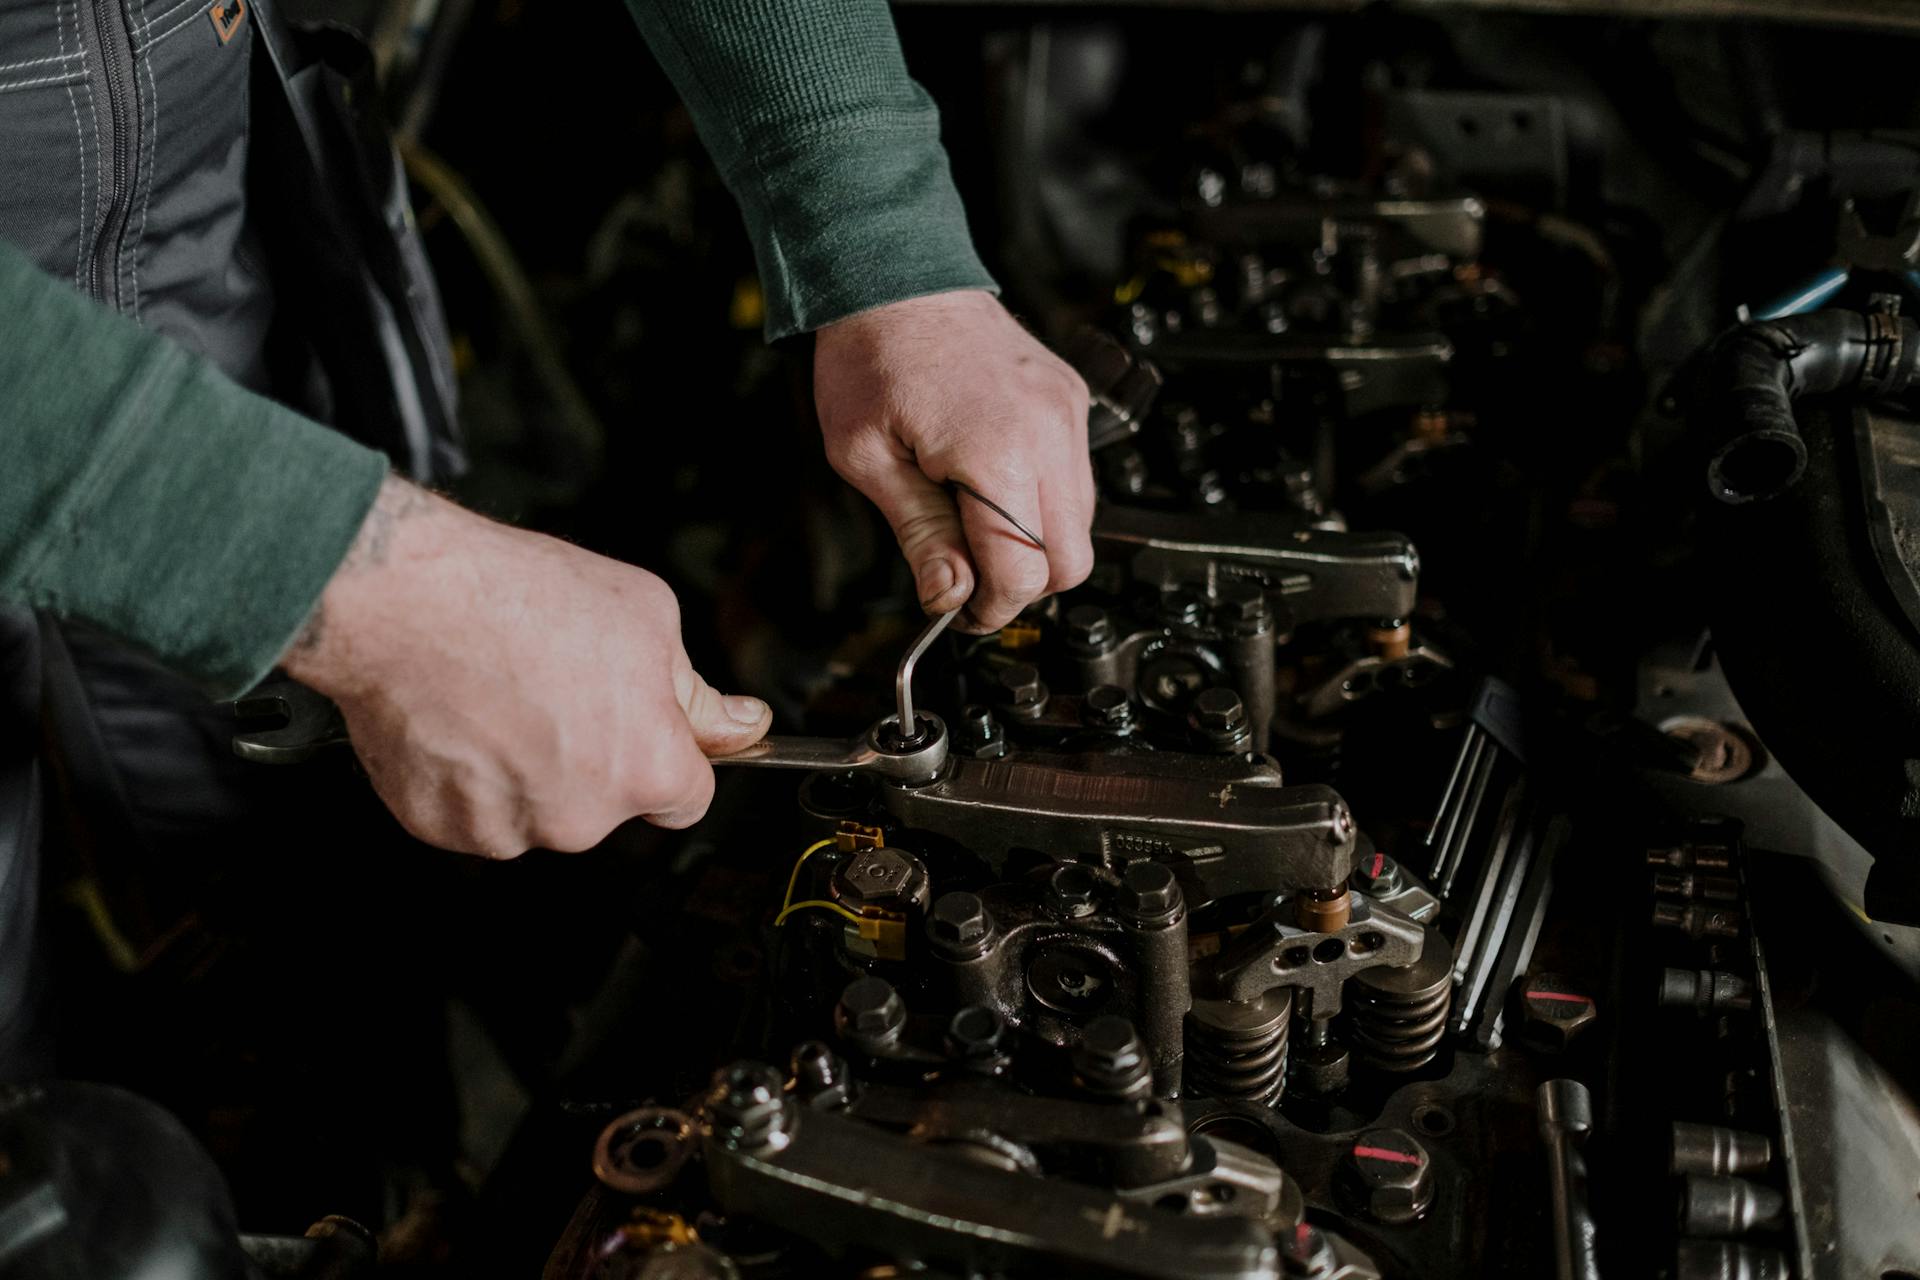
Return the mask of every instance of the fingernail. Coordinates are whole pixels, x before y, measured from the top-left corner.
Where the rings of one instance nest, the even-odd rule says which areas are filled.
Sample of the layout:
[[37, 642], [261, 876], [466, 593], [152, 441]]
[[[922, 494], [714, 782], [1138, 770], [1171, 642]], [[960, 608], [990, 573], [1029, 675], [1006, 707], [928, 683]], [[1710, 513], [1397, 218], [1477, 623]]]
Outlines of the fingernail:
[[722, 702], [726, 714], [736, 722], [749, 725], [759, 723], [769, 710], [764, 702], [754, 697], [742, 695], [728, 695], [723, 697]]
[[950, 561], [942, 556], [922, 563], [917, 573], [917, 593], [921, 604], [930, 604], [940, 600], [952, 590], [956, 581], [955, 571]]

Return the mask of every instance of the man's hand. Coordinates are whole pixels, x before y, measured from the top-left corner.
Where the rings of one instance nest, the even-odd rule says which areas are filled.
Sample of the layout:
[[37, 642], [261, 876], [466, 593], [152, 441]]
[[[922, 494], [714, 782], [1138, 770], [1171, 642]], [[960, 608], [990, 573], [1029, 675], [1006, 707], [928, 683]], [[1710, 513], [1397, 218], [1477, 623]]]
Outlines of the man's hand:
[[[1091, 570], [1094, 491], [1087, 441], [1088, 392], [1080, 377], [1026, 332], [992, 296], [972, 289], [902, 301], [834, 323], [818, 331], [815, 360], [816, 402], [833, 468], [882, 509], [914, 571], [920, 605], [931, 614], [967, 604], [971, 631], [997, 630], [1033, 600], [1080, 583]], [[1047, 544], [1044, 553], [985, 505], [948, 492], [946, 481], [961, 480], [1004, 507]]]
[[765, 735], [771, 712], [756, 698], [719, 695], [693, 671], [680, 640], [678, 606], [669, 588], [656, 576], [546, 537], [499, 525], [391, 477], [309, 624], [281, 662], [289, 674], [334, 699], [344, 713], [352, 743], [381, 798], [411, 833], [435, 846], [507, 858], [534, 846], [573, 852], [590, 847], [631, 816], [674, 828], [697, 822], [709, 804], [715, 780], [705, 755], [741, 750]]

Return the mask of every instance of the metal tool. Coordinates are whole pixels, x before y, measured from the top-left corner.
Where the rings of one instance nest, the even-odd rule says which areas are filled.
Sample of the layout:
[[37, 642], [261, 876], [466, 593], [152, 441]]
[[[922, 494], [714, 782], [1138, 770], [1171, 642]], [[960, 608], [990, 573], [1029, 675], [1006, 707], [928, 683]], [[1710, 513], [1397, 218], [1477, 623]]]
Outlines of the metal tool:
[[769, 735], [742, 751], [709, 758], [711, 764], [814, 771], [862, 771], [903, 782], [928, 782], [938, 775], [948, 756], [948, 735], [944, 724], [938, 717], [926, 712], [918, 718], [924, 727], [918, 740], [902, 741], [890, 733], [894, 720], [890, 717], [876, 724], [867, 734], [848, 740], [798, 735]]
[[930, 619], [903, 657], [897, 669], [895, 687], [898, 709], [895, 716], [880, 720], [865, 734], [850, 740], [794, 735], [770, 735], [742, 751], [709, 758], [713, 764], [818, 771], [865, 771], [902, 782], [925, 783], [938, 775], [947, 760], [949, 740], [944, 723], [936, 715], [915, 712], [911, 682], [918, 661], [958, 613], [957, 608]]
[[304, 762], [328, 747], [347, 744], [349, 740], [344, 718], [337, 705], [320, 693], [289, 678], [265, 683], [230, 705], [235, 718], [242, 720], [278, 719], [285, 722], [274, 727], [237, 732], [232, 739], [233, 751], [242, 759], [263, 764], [292, 764]]
[[1536, 1095], [1540, 1132], [1548, 1147], [1549, 1179], [1553, 1211], [1556, 1280], [1599, 1280], [1593, 1224], [1584, 1193], [1585, 1170], [1576, 1148], [1593, 1129], [1590, 1095], [1583, 1083], [1559, 1077], [1540, 1084]]
[[916, 741], [919, 735], [918, 721], [915, 714], [912, 696], [912, 678], [918, 661], [959, 612], [957, 608], [934, 617], [928, 622], [900, 662], [896, 675], [895, 688], [898, 711], [897, 732], [906, 743]]

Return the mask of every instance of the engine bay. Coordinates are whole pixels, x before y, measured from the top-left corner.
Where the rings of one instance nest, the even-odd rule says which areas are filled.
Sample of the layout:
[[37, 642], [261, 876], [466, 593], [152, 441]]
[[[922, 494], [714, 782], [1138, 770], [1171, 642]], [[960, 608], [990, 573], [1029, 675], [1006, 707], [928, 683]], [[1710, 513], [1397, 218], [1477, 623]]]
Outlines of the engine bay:
[[[814, 698], [812, 723], [855, 736], [843, 766], [729, 777], [724, 831], [706, 837], [678, 909], [701, 916], [739, 882], [765, 893], [727, 911], [740, 979], [693, 997], [731, 1047], [686, 1029], [639, 1107], [609, 1118], [591, 1150], [596, 1180], [549, 1263], [549, 1276], [953, 1275], [1746, 1277], [1902, 1275], [1920, 1263], [1911, 1058], [1869, 1069], [1880, 1149], [1901, 1151], [1870, 1194], [1831, 1181], [1861, 1147], [1836, 1063], [1873, 1061], [1850, 1036], [1911, 1041], [1913, 934], [1890, 914], [1859, 917], [1858, 867], [1780, 837], [1790, 824], [1849, 845], [1795, 790], [1721, 674], [1713, 622], [1675, 568], [1697, 525], [1744, 515], [1711, 454], [1715, 415], [1752, 416], [1740, 390], [1719, 383], [1714, 300], [1661, 298], [1632, 230], [1577, 222], [1571, 105], [1554, 95], [1402, 84], [1376, 63], [1356, 99], [1331, 88], [1342, 36], [1309, 22], [1245, 65], [1212, 114], [1183, 121], [1182, 146], [1121, 179], [1113, 126], [1093, 106], [1103, 68], [1141, 56], [1140, 35], [1092, 25], [1008, 38], [1009, 78], [1023, 79], [1030, 212], [1053, 231], [1021, 246], [1055, 273], [1028, 297], [1093, 277], [1111, 285], [1061, 343], [1095, 395], [1090, 434], [1101, 490], [1093, 578], [991, 636], [895, 635], [920, 706], [861, 725], [858, 708], [886, 706], [886, 646]], [[1857, 327], [1901, 310], [1883, 258], [1819, 299], [1739, 313], [1756, 324], [1855, 300]], [[1856, 962], [1880, 972], [1874, 1014], [1821, 1009]], [[1802, 370], [1792, 393], [1897, 401], [1904, 376], [1812, 387]], [[1860, 215], [1840, 160], [1820, 188], [1842, 226]], [[1104, 275], [1081, 233], [1115, 230]], [[1770, 459], [1740, 458], [1734, 471], [1780, 475]]]
[[[1911, 1280], [1920, 1262], [1920, 485], [1920, 101], [1910, 73], [1920, 22], [1900, 6], [1644, 5], [897, 5], [907, 61], [941, 105], [959, 180], [1008, 304], [1086, 378], [1098, 495], [1092, 577], [987, 636], [921, 617], [883, 530], [813, 454], [803, 361], [759, 346], [756, 286], [683, 120], [661, 101], [624, 119], [649, 176], [546, 200], [539, 140], [507, 142], [496, 78], [524, 56], [576, 48], [511, 5], [469, 27], [427, 138], [493, 202], [591, 404], [560, 395], [441, 186], [419, 200], [460, 336], [476, 463], [465, 501], [656, 566], [682, 591], [692, 649], [776, 707], [777, 737], [725, 765], [704, 823], [519, 879], [383, 882], [380, 930], [473, 914], [509, 940], [450, 948], [453, 1060], [438, 1080], [443, 990], [372, 1014], [296, 1073], [273, 1074], [296, 1038], [234, 1051], [240, 1085], [154, 1064], [150, 1091], [249, 1119], [310, 1088], [371, 1132], [460, 1127], [461, 1243], [422, 1272], [645, 1280], [952, 1278]], [[312, 1208], [341, 1188], [286, 1152], [338, 1143], [302, 1105], [221, 1154], [248, 1223], [247, 1175]], [[550, 87], [561, 114], [586, 114], [618, 76], [620, 12], [582, 18], [587, 74]], [[302, 887], [303, 938], [335, 932], [357, 890]], [[406, 967], [369, 948], [368, 987]], [[193, 1028], [156, 1004], [129, 1025]]]

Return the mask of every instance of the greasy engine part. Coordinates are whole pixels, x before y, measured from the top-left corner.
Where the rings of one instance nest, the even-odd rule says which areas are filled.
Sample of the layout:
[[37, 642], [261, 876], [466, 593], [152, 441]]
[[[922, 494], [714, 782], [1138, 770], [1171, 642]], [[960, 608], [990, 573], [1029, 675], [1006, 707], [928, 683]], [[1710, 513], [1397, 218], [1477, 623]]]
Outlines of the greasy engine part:
[[[1804, 475], [1772, 500], [1737, 504], [1709, 503], [1703, 515], [1715, 647], [1731, 685], [1758, 733], [1798, 785], [1876, 857], [1866, 885], [1865, 912], [1876, 919], [1920, 924], [1920, 816], [1914, 760], [1920, 759], [1920, 636], [1903, 531], [1911, 507], [1902, 503], [1920, 426], [1893, 410], [1842, 403], [1797, 405], [1794, 438], [1805, 451]], [[1836, 707], [1875, 707], [1873, 732], [1868, 733]]]
[[1405, 619], [1414, 611], [1420, 558], [1408, 538], [1391, 532], [1355, 533], [1321, 528], [1278, 512], [1216, 512], [1200, 520], [1191, 515], [1114, 504], [1102, 507], [1092, 531], [1097, 550], [1125, 563], [1132, 582], [1165, 592], [1239, 581], [1256, 584], [1297, 623], [1342, 619]]
[[1322, 785], [1283, 786], [1277, 768], [1245, 758], [1163, 754], [1117, 755], [1011, 751], [996, 758], [951, 757], [938, 777], [924, 785], [871, 784], [856, 775], [815, 774], [802, 789], [803, 809], [826, 821], [869, 820], [877, 812], [907, 828], [940, 833], [998, 869], [1018, 849], [1046, 849], [1056, 858], [1101, 864], [1143, 858], [1168, 858], [1181, 870], [1184, 890], [1194, 906], [1242, 892], [1272, 891], [1276, 886], [1344, 886], [1353, 869], [1355, 831], [1351, 813], [1336, 791]]
[[1736, 505], [1777, 498], [1799, 480], [1807, 464], [1807, 448], [1794, 417], [1796, 400], [1837, 393], [1868, 402], [1901, 397], [1920, 370], [1920, 325], [1893, 312], [1826, 311], [1740, 325], [1720, 338], [1708, 356], [1709, 366], [1690, 412], [1708, 457], [1706, 477], [1709, 491], [1718, 502]]
[[1471, 267], [1481, 247], [1482, 203], [1470, 196], [1413, 193], [1418, 174], [1388, 174], [1381, 190], [1320, 178], [1302, 182], [1281, 164], [1241, 154], [1202, 161], [1192, 169], [1181, 213], [1172, 224], [1144, 227], [1136, 250], [1137, 274], [1123, 291], [1130, 336], [1174, 373], [1273, 369], [1275, 380], [1305, 380], [1331, 389], [1348, 417], [1393, 406], [1431, 404], [1444, 397], [1454, 347], [1443, 328], [1451, 297], [1475, 286], [1460, 270]]
[[1140, 1032], [1156, 1093], [1178, 1097], [1181, 1084], [1181, 1027], [1188, 1003], [1186, 906], [1173, 872], [1161, 863], [1135, 862], [1114, 877], [1082, 864], [1062, 864], [1040, 878], [983, 888], [979, 894], [956, 890], [936, 901], [929, 925], [933, 979], [955, 1005], [990, 1008], [1006, 1025], [1060, 1046], [1080, 1042], [1083, 1028], [1095, 1018], [1123, 1013]]
[[[1107, 491], [1093, 528], [1097, 564], [1087, 589], [1066, 596], [1040, 625], [1039, 644], [1014, 652], [1012, 669], [988, 647], [976, 672], [975, 701], [1002, 704], [1016, 740], [1050, 742], [1084, 727], [1135, 734], [1155, 746], [1218, 751], [1268, 751], [1276, 730], [1322, 749], [1338, 739], [1338, 713], [1376, 693], [1423, 689], [1453, 665], [1449, 657], [1413, 627], [1420, 559], [1408, 538], [1394, 532], [1350, 532], [1330, 505], [1329, 477], [1291, 461], [1286, 440], [1312, 454], [1327, 425], [1315, 415], [1274, 417], [1273, 389], [1256, 379], [1237, 395], [1214, 401], [1205, 415], [1185, 402], [1152, 411], [1163, 384], [1156, 365], [1090, 330], [1069, 347], [1097, 398], [1091, 437]], [[1122, 717], [1089, 713], [1082, 699], [1117, 689], [1128, 700]], [[1230, 690], [1241, 705], [1224, 711], [1199, 705], [1212, 689]], [[1173, 390], [1200, 389], [1213, 378], [1175, 376]], [[1272, 501], [1281, 474], [1287, 498]], [[1214, 464], [1234, 459], [1231, 478]], [[1316, 288], [1337, 288], [1331, 275]]]
[[1347, 1001], [1351, 1040], [1362, 1063], [1389, 1074], [1417, 1071], [1435, 1059], [1445, 1033], [1453, 993], [1450, 948], [1438, 933], [1429, 929], [1415, 963], [1364, 969], [1349, 981]]
[[[1173, 1116], [1135, 1118], [1172, 1141], [1168, 1173], [1175, 1179], [1198, 1166], [1266, 1166], [1273, 1187], [1266, 1215], [1183, 1214], [1139, 1206], [1116, 1192], [1056, 1178], [1041, 1179], [970, 1151], [965, 1129], [948, 1141], [921, 1126], [926, 1140], [907, 1141], [851, 1114], [803, 1107], [786, 1094], [778, 1071], [740, 1062], [719, 1072], [707, 1097], [703, 1154], [714, 1197], [727, 1211], [771, 1221], [806, 1221], [810, 1236], [830, 1252], [905, 1256], [960, 1269], [1041, 1267], [1051, 1273], [1143, 1278], [1218, 1277], [1222, 1280], [1265, 1280], [1282, 1272], [1271, 1218], [1281, 1212], [1281, 1173], [1255, 1155], [1204, 1139], [1188, 1139]], [[1056, 1101], [1035, 1110], [1031, 1121], [996, 1113], [992, 1122], [1015, 1144], [1079, 1143], [1113, 1111], [1092, 1103], [1090, 1113]]]

